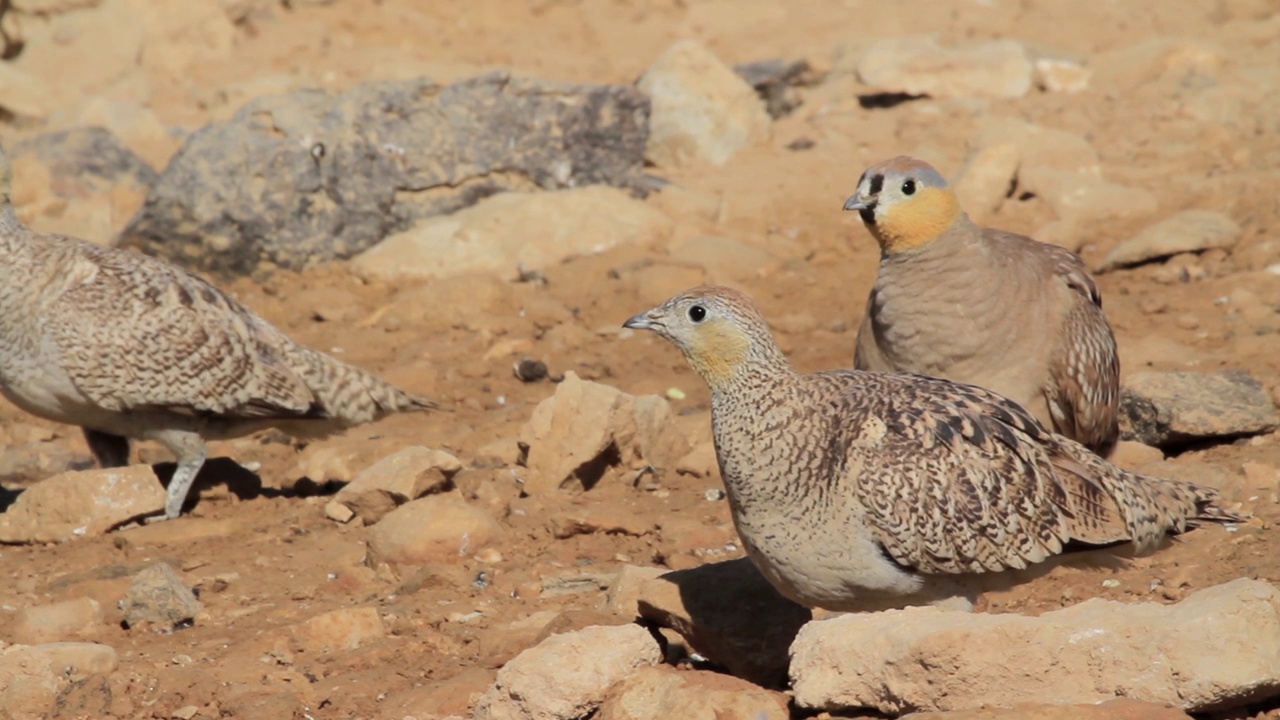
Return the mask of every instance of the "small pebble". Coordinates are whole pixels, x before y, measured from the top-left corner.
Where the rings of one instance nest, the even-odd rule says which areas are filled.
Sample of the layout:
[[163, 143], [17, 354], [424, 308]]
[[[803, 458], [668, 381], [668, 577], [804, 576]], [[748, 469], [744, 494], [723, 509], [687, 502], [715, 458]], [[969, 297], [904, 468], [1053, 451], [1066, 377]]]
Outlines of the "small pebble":
[[673, 387], [666, 390], [666, 398], [673, 400], [682, 400], [686, 398], [686, 394], [678, 388]]
[[539, 360], [527, 357], [523, 357], [513, 365], [513, 371], [516, 377], [523, 382], [536, 382], [548, 378], [548, 369], [545, 363]]
[[723, 500], [725, 497], [725, 490], [718, 488], [712, 488], [705, 491], [704, 496], [707, 501], [712, 502]]
[[1120, 581], [1115, 579], [1107, 579], [1102, 581], [1101, 585], [1106, 588], [1115, 588], [1121, 585]]

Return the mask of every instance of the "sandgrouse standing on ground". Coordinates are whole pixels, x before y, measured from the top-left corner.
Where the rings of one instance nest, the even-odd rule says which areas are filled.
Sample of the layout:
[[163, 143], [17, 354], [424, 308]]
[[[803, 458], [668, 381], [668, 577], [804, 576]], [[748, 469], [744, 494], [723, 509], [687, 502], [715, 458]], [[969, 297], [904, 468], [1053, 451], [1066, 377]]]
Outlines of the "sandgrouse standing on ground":
[[91, 451], [104, 468], [128, 464], [130, 438], [158, 440], [175, 454], [178, 464], [167, 491], [164, 519], [176, 518], [206, 456], [205, 439], [227, 439], [272, 426], [311, 438], [377, 419], [391, 412], [434, 408], [429, 400], [411, 395], [363, 371], [298, 344], [212, 285], [171, 265], [137, 253], [103, 247], [73, 238], [34, 232], [19, 221], [10, 202], [11, 167], [0, 150], [0, 252], [5, 257], [0, 275], [0, 391], [18, 407], [43, 418], [82, 427]]
[[879, 268], [856, 343], [855, 368], [869, 370], [915, 372], [986, 387], [1023, 405], [1046, 425], [1107, 457], [1118, 436], [1119, 363], [1114, 335], [1103, 312], [1100, 293], [1076, 253], [1009, 232], [977, 226], [966, 216], [944, 178], [926, 162], [900, 156], [868, 168], [861, 177], [856, 191], [843, 208], [857, 211], [882, 250]]
[[780, 593], [802, 604], [836, 610], [858, 610], [879, 599], [927, 593], [949, 577], [1022, 568], [1073, 548], [1131, 542], [1146, 549], [1202, 520], [1229, 521], [1241, 518], [1216, 504], [1216, 491], [1189, 483], [1134, 474], [1115, 467], [1074, 441], [1048, 431], [1020, 405], [980, 387], [916, 374], [839, 370], [798, 375], [785, 358], [757, 309], [746, 295], [727, 288], [705, 287], [691, 290], [626, 321], [625, 327], [651, 330], [675, 344], [711, 388], [713, 438], [735, 525], [748, 555]]

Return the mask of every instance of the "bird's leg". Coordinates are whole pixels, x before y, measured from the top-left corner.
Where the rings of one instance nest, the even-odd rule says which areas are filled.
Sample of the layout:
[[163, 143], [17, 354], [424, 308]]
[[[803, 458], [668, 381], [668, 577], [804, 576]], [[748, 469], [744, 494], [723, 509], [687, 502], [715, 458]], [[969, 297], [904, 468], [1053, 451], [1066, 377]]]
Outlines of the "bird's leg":
[[82, 428], [85, 438], [91, 452], [101, 467], [106, 468], [123, 467], [128, 465], [130, 453], [130, 440], [126, 437], [107, 433], [87, 428]]
[[154, 438], [164, 444], [176, 456], [177, 466], [168, 485], [164, 516], [153, 520], [170, 520], [179, 517], [187, 495], [207, 457], [206, 447], [200, 435], [194, 432], [175, 430], [167, 430], [155, 434]]

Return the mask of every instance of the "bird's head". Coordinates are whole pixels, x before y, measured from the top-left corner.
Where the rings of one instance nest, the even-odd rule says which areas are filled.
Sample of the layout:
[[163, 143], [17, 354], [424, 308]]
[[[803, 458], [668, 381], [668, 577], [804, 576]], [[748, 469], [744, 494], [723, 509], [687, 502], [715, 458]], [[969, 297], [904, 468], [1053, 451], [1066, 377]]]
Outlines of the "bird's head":
[[714, 390], [728, 386], [749, 366], [755, 365], [775, 369], [789, 367], [754, 302], [742, 292], [722, 286], [702, 286], [678, 294], [661, 305], [632, 317], [623, 324], [627, 328], [651, 330], [671, 342], [681, 350], [690, 364]]
[[845, 202], [844, 209], [858, 211], [864, 223], [880, 245], [883, 254], [888, 255], [921, 247], [939, 236], [959, 220], [962, 214], [957, 197], [943, 176], [929, 164], [914, 158], [900, 156], [872, 166], [865, 171], [859, 181], [856, 193]]

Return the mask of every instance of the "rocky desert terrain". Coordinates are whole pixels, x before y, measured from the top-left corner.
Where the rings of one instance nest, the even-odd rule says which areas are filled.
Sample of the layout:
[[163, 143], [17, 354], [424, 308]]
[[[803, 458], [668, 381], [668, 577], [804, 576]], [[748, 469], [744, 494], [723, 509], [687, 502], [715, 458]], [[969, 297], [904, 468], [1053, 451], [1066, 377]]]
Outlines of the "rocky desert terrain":
[[[1043, 718], [1280, 718], [1280, 198], [1280, 7], [1267, 0], [915, 0], [893, 3], [864, 0], [13, 0], [0, 4], [0, 140], [14, 167], [13, 205], [30, 226], [159, 255], [206, 276], [296, 339], [439, 401], [442, 411], [397, 415], [325, 440], [302, 441], [274, 431], [212, 445], [189, 512], [169, 523], [137, 523], [160, 509], [172, 457], [144, 442], [126, 471], [96, 471], [80, 431], [0, 406], [0, 718], [781, 719], [792, 717]], [[1126, 417], [1118, 465], [1214, 486], [1249, 522], [1197, 528], [1144, 557], [1122, 548], [1048, 563], [986, 593], [973, 616], [922, 608], [828, 619], [780, 599], [743, 560], [715, 465], [706, 388], [667, 342], [620, 328], [624, 319], [700, 282], [731, 284], [756, 297], [792, 362], [802, 371], [848, 366], [879, 249], [844, 203], [867, 165], [903, 153], [925, 158], [949, 177], [975, 220], [1070, 247], [1095, 271], [1121, 351]]]

